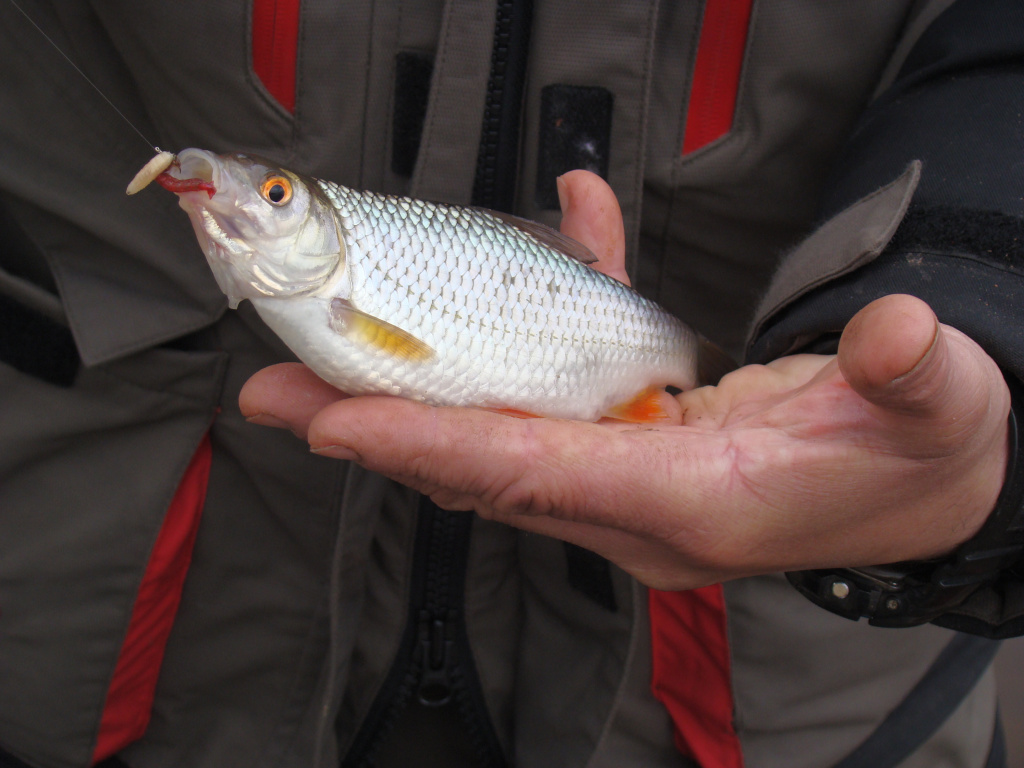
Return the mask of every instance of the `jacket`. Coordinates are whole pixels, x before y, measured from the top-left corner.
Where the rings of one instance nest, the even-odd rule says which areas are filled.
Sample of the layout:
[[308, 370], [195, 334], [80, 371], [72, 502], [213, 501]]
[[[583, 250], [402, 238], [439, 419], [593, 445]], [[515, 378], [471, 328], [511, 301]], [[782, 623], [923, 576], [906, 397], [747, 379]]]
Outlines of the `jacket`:
[[[122, 188], [152, 152], [14, 8], [0, 5], [3, 67], [0, 168], [5, 246], [0, 255], [0, 388], [0, 764], [77, 768], [108, 760], [133, 767], [402, 765], [436, 752], [451, 765], [590, 766], [984, 766], [1001, 761], [989, 640], [931, 625], [896, 631], [845, 621], [807, 602], [778, 575], [746, 579], [695, 592], [684, 611], [584, 550], [434, 508], [410, 491], [354, 466], [317, 457], [291, 436], [245, 424], [237, 410], [237, 391], [253, 371], [291, 356], [246, 306], [228, 313], [184, 217], [167, 194], [123, 198]], [[219, 0], [201, 3], [37, 3], [22, 6], [136, 127], [162, 147], [256, 152], [304, 173], [374, 190], [499, 208], [556, 225], [555, 176], [573, 166], [604, 174], [621, 200], [636, 287], [739, 356], [761, 362], [798, 349], [825, 349], [852, 313], [876, 295], [900, 290], [925, 296], [943, 319], [973, 335], [1012, 376], [1024, 376], [1019, 311], [1021, 185], [1020, 10], [998, 0], [862, 2], [536, 3], [425, 0], [400, 4]], [[1024, 603], [1012, 579], [976, 597], [961, 628], [996, 634], [1016, 628]]]

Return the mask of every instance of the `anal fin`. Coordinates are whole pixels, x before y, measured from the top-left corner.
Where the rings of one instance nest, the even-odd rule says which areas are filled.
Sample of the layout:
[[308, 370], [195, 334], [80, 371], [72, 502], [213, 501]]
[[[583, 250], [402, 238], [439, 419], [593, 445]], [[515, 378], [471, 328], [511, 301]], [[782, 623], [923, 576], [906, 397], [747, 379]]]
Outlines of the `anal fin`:
[[670, 421], [671, 418], [666, 410], [662, 399], [665, 395], [664, 390], [657, 388], [649, 388], [627, 401], [613, 407], [604, 417], [634, 423], [653, 423]]

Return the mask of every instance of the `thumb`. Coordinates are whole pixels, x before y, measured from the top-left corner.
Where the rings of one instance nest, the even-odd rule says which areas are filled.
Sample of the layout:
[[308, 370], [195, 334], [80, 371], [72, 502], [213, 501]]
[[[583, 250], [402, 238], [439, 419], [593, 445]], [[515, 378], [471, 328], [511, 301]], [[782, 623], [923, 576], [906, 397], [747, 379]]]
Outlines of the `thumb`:
[[846, 326], [839, 345], [838, 363], [845, 380], [864, 399], [895, 417], [913, 417], [933, 420], [940, 431], [931, 433], [934, 438], [964, 436], [986, 426], [993, 428], [1006, 417], [1009, 405], [1008, 392], [998, 367], [979, 346], [957, 330], [940, 324], [928, 304], [913, 296], [892, 295], [874, 301], [859, 312]]
[[924, 302], [911, 296], [895, 295], [876, 300], [857, 313], [846, 326], [840, 340], [838, 357], [840, 370], [851, 387], [868, 401], [887, 409], [908, 412], [931, 409], [949, 384], [949, 352], [935, 315]]
[[563, 217], [560, 228], [563, 233], [588, 247], [599, 260], [592, 267], [626, 284], [630, 284], [625, 268], [625, 238], [621, 210], [613, 190], [601, 177], [588, 171], [574, 170], [559, 177], [556, 181]]

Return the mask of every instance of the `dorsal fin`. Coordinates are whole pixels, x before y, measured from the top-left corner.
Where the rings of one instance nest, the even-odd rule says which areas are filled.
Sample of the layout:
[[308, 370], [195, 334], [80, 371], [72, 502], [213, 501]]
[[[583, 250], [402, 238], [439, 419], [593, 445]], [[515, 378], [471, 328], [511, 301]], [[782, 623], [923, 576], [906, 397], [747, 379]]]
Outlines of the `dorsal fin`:
[[542, 244], [567, 256], [585, 265], [589, 265], [597, 262], [598, 258], [591, 250], [577, 241], [546, 225], [506, 213], [477, 207], [475, 210], [495, 218], [528, 234]]

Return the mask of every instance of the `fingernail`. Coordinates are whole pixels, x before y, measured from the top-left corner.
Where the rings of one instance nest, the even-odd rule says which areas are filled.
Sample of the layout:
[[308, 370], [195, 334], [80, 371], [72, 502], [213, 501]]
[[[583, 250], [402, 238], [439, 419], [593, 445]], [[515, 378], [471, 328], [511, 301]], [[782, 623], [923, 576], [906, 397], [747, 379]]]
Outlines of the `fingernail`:
[[570, 188], [563, 176], [556, 177], [556, 188], [562, 214], [565, 215], [571, 206], [572, 202]]
[[263, 426], [292, 430], [291, 425], [279, 418], [270, 414], [264, 413], [258, 413], [251, 416], [246, 417], [247, 422]]
[[311, 447], [311, 452], [317, 455], [323, 456], [340, 460], [345, 460], [359, 462], [361, 458], [358, 453], [345, 446], [339, 445], [328, 445], [324, 446]]

